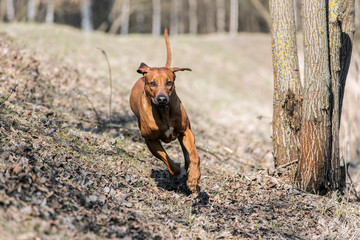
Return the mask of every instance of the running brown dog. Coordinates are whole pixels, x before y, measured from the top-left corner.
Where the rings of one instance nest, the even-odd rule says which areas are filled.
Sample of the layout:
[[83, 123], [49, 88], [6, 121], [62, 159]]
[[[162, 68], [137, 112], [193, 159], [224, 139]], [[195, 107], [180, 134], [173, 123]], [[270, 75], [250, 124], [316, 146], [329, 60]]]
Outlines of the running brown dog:
[[188, 188], [193, 192], [197, 192], [197, 188], [200, 177], [200, 160], [195, 145], [195, 140], [187, 114], [179, 98], [176, 93], [174, 84], [176, 76], [174, 72], [181, 71], [192, 71], [188, 68], [184, 68], [170, 67], [171, 63], [171, 52], [167, 30], [165, 27], [164, 31], [167, 53], [167, 59], [165, 67], [155, 68], [157, 67], [150, 67], [143, 63], [138, 67], [137, 72], [143, 75], [135, 84], [132, 89], [130, 99], [130, 105], [133, 112], [137, 118], [140, 131], [149, 149], [153, 155], [164, 162], [171, 175], [175, 176], [179, 175], [181, 171], [179, 162], [170, 158], [162, 146], [160, 141], [167, 143], [171, 142], [177, 138], [181, 145], [185, 160], [185, 168], [188, 174], [187, 183]]

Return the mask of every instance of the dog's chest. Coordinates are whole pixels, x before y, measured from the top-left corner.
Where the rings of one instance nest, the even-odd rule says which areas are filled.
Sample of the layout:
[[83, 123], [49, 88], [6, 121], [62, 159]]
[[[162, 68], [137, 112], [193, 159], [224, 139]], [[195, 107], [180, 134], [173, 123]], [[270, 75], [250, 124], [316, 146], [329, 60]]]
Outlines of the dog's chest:
[[168, 138], [172, 138], [173, 136], [174, 131], [174, 127], [168, 127], [170, 128], [166, 131], [165, 132], [165, 136]]
[[170, 126], [166, 131], [165, 130], [162, 138], [162, 141], [166, 142], [170, 142], [176, 139], [178, 135], [175, 130], [173, 126]]

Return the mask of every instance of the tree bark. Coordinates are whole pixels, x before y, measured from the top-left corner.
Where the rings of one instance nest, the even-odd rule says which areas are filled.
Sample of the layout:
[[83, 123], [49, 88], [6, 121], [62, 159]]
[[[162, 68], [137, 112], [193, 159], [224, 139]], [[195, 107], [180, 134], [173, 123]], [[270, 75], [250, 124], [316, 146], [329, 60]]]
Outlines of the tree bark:
[[331, 78], [332, 102], [332, 147], [330, 167], [328, 175], [330, 187], [332, 189], [343, 189], [345, 186], [345, 167], [341, 168], [340, 152], [339, 145], [339, 134], [343, 99], [346, 79], [350, 63], [355, 29], [354, 2], [353, 0], [344, 0], [340, 1], [336, 0], [329, 0], [329, 38], [330, 56]]
[[189, 2], [189, 32], [192, 34], [197, 34], [198, 30], [198, 26], [197, 9], [198, 5], [197, 0], [188, 0]]
[[224, 31], [225, 33], [225, 16], [226, 18], [225, 9], [225, 0], [216, 0], [217, 13], [216, 17], [217, 21], [217, 32], [223, 33]]
[[48, 24], [52, 24], [54, 21], [54, 0], [48, 0], [47, 4], [46, 15], [46, 23]]
[[11, 22], [15, 20], [15, 13], [14, 4], [13, 0], [6, 0], [7, 10], [7, 19], [10, 23]]
[[152, 0], [153, 8], [152, 25], [152, 34], [157, 36], [160, 35], [161, 31], [161, 0]]
[[122, 0], [121, 17], [121, 35], [127, 35], [129, 32], [129, 26], [130, 8], [130, 0]]
[[91, 4], [91, 0], [82, 0], [81, 11], [81, 22], [82, 30], [85, 32], [89, 32], [93, 31], [92, 18]]
[[[299, 160], [299, 131], [301, 127], [301, 88], [298, 59], [296, 38], [295, 11], [293, 3], [289, 1], [277, 0], [272, 0], [269, 5], [272, 18], [271, 30], [274, 83], [273, 112], [273, 150], [275, 167], [279, 166], [292, 161]], [[293, 180], [297, 164], [290, 165], [289, 175]]]
[[302, 9], [304, 33], [304, 43], [305, 67], [304, 86], [305, 92], [303, 97], [302, 114], [302, 126], [300, 132], [300, 140], [301, 150], [299, 167], [296, 176], [299, 186], [306, 191], [320, 193], [326, 190], [328, 184], [326, 178], [329, 160], [331, 157], [331, 130], [330, 107], [329, 102], [330, 96], [331, 82], [329, 66], [329, 51], [327, 27], [327, 3], [322, 1], [304, 0]]
[[237, 35], [238, 29], [238, 18], [239, 4], [238, 0], [231, 0], [230, 3], [230, 29], [229, 31], [231, 36], [233, 36]]

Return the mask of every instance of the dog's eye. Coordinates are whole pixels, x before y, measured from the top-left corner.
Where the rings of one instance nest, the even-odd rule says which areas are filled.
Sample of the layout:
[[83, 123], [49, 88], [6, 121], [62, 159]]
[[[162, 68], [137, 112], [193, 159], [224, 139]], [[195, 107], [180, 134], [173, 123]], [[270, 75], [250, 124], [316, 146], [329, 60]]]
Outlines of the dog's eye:
[[168, 86], [172, 86], [173, 84], [173, 82], [169, 81], [167, 81], [166, 84]]
[[149, 84], [151, 87], [155, 87], [156, 85], [155, 81], [150, 82]]

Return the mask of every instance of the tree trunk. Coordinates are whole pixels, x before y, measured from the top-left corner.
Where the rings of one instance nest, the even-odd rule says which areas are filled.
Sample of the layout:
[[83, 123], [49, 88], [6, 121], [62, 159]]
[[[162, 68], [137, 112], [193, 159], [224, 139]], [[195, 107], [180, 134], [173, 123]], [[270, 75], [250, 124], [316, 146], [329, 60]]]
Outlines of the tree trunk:
[[360, 29], [360, 0], [355, 0], [355, 14], [356, 12], [355, 17], [355, 29], [358, 30]]
[[[332, 189], [343, 189], [345, 186], [345, 167], [341, 168], [339, 141], [339, 136], [342, 104], [347, 74], [349, 68], [355, 29], [354, 2], [353, 0], [344, 0], [340, 2], [336, 0], [329, 0], [329, 37], [331, 73], [332, 107], [332, 147], [330, 167], [331, 170], [328, 175], [330, 187]], [[338, 21], [342, 18], [342, 22]]]
[[122, 1], [121, 16], [121, 35], [127, 35], [129, 32], [129, 26], [130, 8], [130, 0], [124, 0]]
[[197, 34], [198, 30], [198, 26], [197, 9], [198, 5], [197, 0], [188, 0], [189, 2], [189, 32], [192, 34]]
[[179, 31], [179, 18], [180, 4], [180, 0], [171, 0], [171, 4], [170, 15], [171, 13], [170, 20], [170, 35], [177, 35]]
[[140, 3], [140, 7], [139, 5], [138, 10], [136, 13], [137, 30], [138, 33], [144, 33], [145, 31], [144, 25], [145, 21], [145, 16], [144, 3]]
[[226, 16], [225, 11], [225, 0], [216, 0], [217, 13], [216, 17], [217, 21], [217, 32], [223, 33], [224, 31], [225, 33], [225, 14]]
[[36, 13], [35, 2], [35, 0], [28, 0], [27, 11], [27, 20], [31, 22], [34, 21]]
[[46, 15], [46, 23], [48, 24], [52, 24], [54, 21], [54, 0], [48, 0], [47, 4]]
[[152, 26], [152, 34], [157, 36], [160, 35], [161, 31], [161, 1], [159, 0], [152, 0], [153, 6]]
[[15, 20], [15, 13], [14, 4], [13, 0], [6, 0], [7, 10], [7, 19], [10, 23], [11, 22]]
[[111, 12], [109, 16], [109, 20], [111, 25], [109, 31], [109, 32], [113, 34], [116, 34], [121, 27], [122, 19], [122, 15], [121, 13], [123, 8], [122, 8], [123, 6], [121, 1], [114, 1], [113, 4]]
[[216, 31], [215, 22], [215, 15], [214, 0], [203, 0], [205, 1], [206, 17], [206, 31], [207, 33], [211, 33]]
[[6, 17], [6, 4], [5, 0], [0, 0], [0, 21], [4, 21]]
[[91, 4], [91, 0], [82, 0], [81, 11], [81, 22], [82, 30], [85, 32], [89, 32], [93, 31], [92, 18]]
[[315, 192], [323, 192], [327, 187], [326, 177], [329, 160], [331, 157], [331, 131], [330, 104], [329, 106], [331, 82], [329, 67], [329, 51], [327, 27], [327, 11], [325, 2], [319, 1], [305, 0], [303, 3], [303, 9], [304, 45], [305, 67], [304, 86], [305, 92], [303, 98], [302, 125], [300, 133], [300, 141], [301, 151], [299, 168], [296, 175], [299, 186], [306, 191]]
[[229, 31], [231, 36], [236, 36], [238, 31], [238, 18], [239, 4], [238, 0], [231, 0], [230, 3], [230, 29]]
[[[331, 0], [327, 2], [308, 0], [304, 0], [302, 9], [304, 36], [305, 68], [304, 88], [297, 93], [298, 80], [296, 71], [293, 75], [287, 69], [298, 66], [292, 62], [296, 55], [292, 48], [296, 48], [294, 6], [286, 1], [274, 0], [270, 2], [272, 22], [273, 58], [274, 76], [274, 100], [273, 137], [275, 166], [299, 159], [299, 163], [296, 167], [295, 178], [296, 183], [304, 190], [317, 193], [325, 193], [330, 190], [341, 190], [345, 185], [345, 170], [341, 166], [339, 150], [339, 133], [342, 104], [346, 79], [349, 67], [352, 50], [354, 34], [354, 0]], [[285, 89], [281, 86], [287, 86], [288, 95], [284, 94]], [[302, 121], [293, 121], [300, 118]], [[291, 174], [295, 168], [291, 168]], [[299, 132], [293, 130], [299, 129]]]
[[[275, 167], [294, 161], [299, 160], [299, 132], [301, 125], [301, 88], [298, 59], [297, 51], [295, 19], [293, 3], [289, 1], [277, 0], [272, 0], [269, 5], [272, 18], [271, 30], [272, 44], [272, 52], [274, 76], [273, 118], [273, 150]], [[290, 165], [289, 175], [293, 180], [297, 164]]]
[[[262, 4], [260, 1], [261, 0], [250, 0], [250, 1], [255, 8], [261, 15], [265, 21], [267, 25], [268, 28], [270, 28], [271, 24], [271, 18], [268, 11]], [[289, 3], [285, 3], [283, 0], [284, 4], [288, 4]]]

